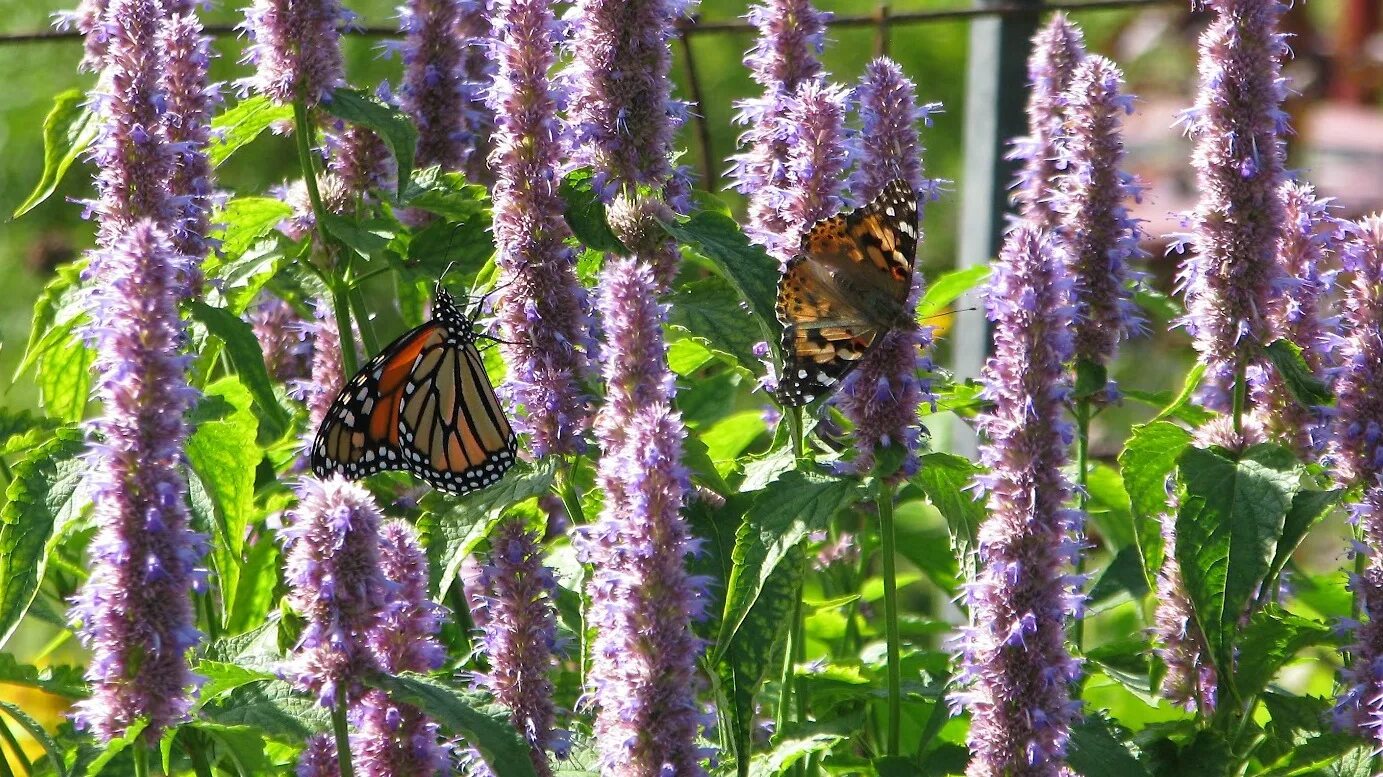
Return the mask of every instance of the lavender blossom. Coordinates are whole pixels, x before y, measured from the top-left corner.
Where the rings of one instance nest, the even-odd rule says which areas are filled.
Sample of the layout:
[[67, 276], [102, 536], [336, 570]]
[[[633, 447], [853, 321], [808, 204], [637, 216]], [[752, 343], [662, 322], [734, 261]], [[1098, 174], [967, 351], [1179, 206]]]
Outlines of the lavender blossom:
[[1160, 517], [1165, 554], [1162, 566], [1157, 575], [1157, 592], [1153, 631], [1155, 635], [1155, 651], [1167, 668], [1160, 690], [1161, 694], [1182, 709], [1208, 715], [1215, 710], [1218, 699], [1218, 678], [1210, 658], [1204, 637], [1194, 616], [1194, 609], [1178, 562], [1175, 557], [1177, 500], [1172, 496], [1170, 512]]
[[520, 429], [528, 433], [535, 456], [581, 451], [590, 403], [580, 384], [588, 374], [592, 324], [586, 292], [576, 277], [574, 252], [566, 243], [569, 233], [556, 173], [561, 153], [556, 115], [560, 105], [547, 77], [555, 57], [556, 26], [550, 4], [536, 0], [498, 0], [495, 10], [497, 32], [493, 46], [498, 66], [491, 97], [497, 120], [490, 163], [496, 178], [493, 190], [496, 257], [504, 290], [498, 305], [506, 362], [512, 367], [503, 391], [508, 400], [527, 411], [517, 419]]
[[[907, 454], [895, 477], [915, 475], [918, 464], [917, 451], [921, 433], [917, 413], [922, 402], [931, 400], [929, 387], [918, 378], [918, 371], [932, 368], [925, 354], [932, 344], [930, 327], [891, 330], [846, 379], [835, 402], [855, 427], [856, 458], [851, 463], [852, 471], [863, 474], [873, 468], [879, 446], [900, 445]], [[851, 149], [858, 165], [850, 182], [856, 202], [871, 202], [891, 180], [903, 179], [918, 193], [920, 225], [920, 205], [936, 188], [923, 174], [917, 123], [926, 119], [933, 106], [917, 107], [915, 88], [893, 61], [881, 58], [869, 64], [856, 94], [863, 130]], [[914, 310], [923, 285], [920, 273], [914, 273], [907, 309]]]
[[99, 529], [90, 546], [91, 575], [75, 600], [72, 616], [84, 646], [93, 654], [86, 675], [92, 695], [77, 705], [75, 720], [104, 742], [123, 735], [140, 717], [146, 719], [145, 740], [156, 743], [166, 728], [186, 720], [196, 679], [189, 667], [187, 653], [199, 640], [190, 594], [203, 580], [198, 565], [205, 552], [204, 538], [190, 530], [186, 501], [184, 445], [188, 431], [183, 418], [197, 397], [186, 378], [187, 358], [180, 354], [188, 335], [178, 312], [195, 265], [190, 257], [177, 253], [163, 229], [147, 219], [130, 226], [111, 248], [94, 251], [85, 277], [90, 284], [88, 336], [96, 349], [97, 392], [105, 414], [92, 424], [95, 435], [90, 450], [93, 522]]
[[173, 224], [177, 212], [168, 187], [174, 171], [174, 149], [160, 132], [166, 100], [159, 81], [163, 64], [157, 43], [162, 17], [157, 0], [111, 0], [103, 29], [107, 35], [106, 70], [96, 102], [101, 134], [92, 153], [99, 170], [95, 184], [100, 198], [91, 206], [99, 222], [98, 244], [113, 247], [135, 222], [149, 217], [161, 225]]
[[[1280, 287], [1270, 301], [1267, 318], [1272, 339], [1284, 338], [1299, 346], [1306, 364], [1316, 377], [1323, 379], [1330, 364], [1329, 345], [1321, 315], [1322, 305], [1333, 284], [1334, 273], [1325, 270], [1326, 259], [1338, 251], [1341, 235], [1341, 224], [1329, 214], [1329, 199], [1317, 199], [1313, 186], [1305, 183], [1289, 182], [1283, 186], [1285, 225], [1278, 242], [1277, 261], [1283, 277]], [[1299, 455], [1308, 460], [1314, 459], [1324, 441], [1323, 415], [1319, 409], [1303, 407], [1291, 393], [1276, 370], [1265, 368], [1253, 387], [1256, 412], [1274, 438], [1288, 440]]]
[[658, 284], [649, 265], [620, 257], [606, 263], [599, 306], [608, 338], [604, 374], [608, 388], [607, 401], [595, 421], [603, 452], [596, 476], [606, 499], [599, 522], [583, 530], [578, 548], [581, 558], [596, 570], [589, 586], [592, 621], [601, 625], [593, 645], [589, 693], [597, 708], [595, 731], [603, 773], [612, 777], [640, 777], [653, 774], [702, 775], [702, 753], [695, 743], [701, 719], [694, 695], [695, 668], [700, 646], [689, 627], [703, 606], [696, 581], [687, 575], [683, 557], [694, 549], [680, 510], [689, 484], [681, 461], [681, 445], [685, 432], [680, 415], [671, 408], [673, 384], [661, 331], [666, 309], [656, 301]]
[[279, 103], [288, 104], [302, 98], [310, 108], [328, 98], [333, 90], [345, 82], [340, 39], [341, 30], [353, 22], [353, 15], [336, 0], [255, 0], [246, 12], [246, 20], [240, 26], [251, 38], [243, 61], [255, 65], [257, 73], [245, 80], [249, 86]]
[[1178, 271], [1188, 313], [1182, 321], [1194, 338], [1195, 349], [1208, 368], [1202, 399], [1209, 408], [1229, 411], [1237, 372], [1247, 369], [1253, 349], [1265, 341], [1269, 330], [1265, 317], [1279, 270], [1274, 258], [1285, 217], [1282, 196], [1284, 150], [1280, 136], [1287, 131], [1287, 118], [1281, 107], [1285, 92], [1279, 62], [1288, 50], [1277, 26], [1285, 5], [1261, 0], [1204, 0], [1219, 13], [1200, 40], [1201, 85], [1195, 107], [1185, 114], [1185, 125], [1195, 144], [1193, 159], [1201, 201], [1189, 216], [1191, 254]]
[[291, 305], [280, 298], [267, 294], [262, 294], [246, 315], [263, 353], [265, 365], [271, 379], [286, 383], [296, 383], [309, 377], [313, 353], [312, 344], [308, 338], [308, 328]]
[[733, 157], [730, 175], [735, 189], [749, 197], [747, 235], [776, 255], [781, 233], [792, 225], [784, 223], [779, 204], [781, 192], [788, 187], [787, 165], [792, 153], [787, 137], [786, 102], [805, 82], [822, 80], [823, 72], [819, 59], [824, 44], [825, 26], [830, 14], [818, 11], [806, 0], [766, 0], [764, 4], [752, 6], [746, 18], [760, 30], [758, 38], [743, 60], [751, 72], [751, 78], [763, 88], [762, 96], [737, 101], [736, 122], [748, 127], [738, 141], [743, 151]]
[[843, 206], [841, 186], [849, 157], [844, 122], [849, 94], [843, 88], [815, 80], [804, 82], [794, 95], [782, 99], [781, 128], [789, 153], [782, 185], [772, 196], [777, 208], [776, 224], [779, 230], [765, 245], [769, 253], [781, 262], [786, 262], [799, 251], [802, 237], [812, 224], [836, 214]]
[[465, 170], [467, 178], [475, 183], [488, 185], [494, 179], [487, 162], [492, 151], [491, 139], [497, 117], [490, 107], [488, 97], [497, 70], [492, 51], [499, 25], [492, 22], [492, 13], [496, 13], [497, 0], [458, 0], [460, 8], [456, 26], [456, 36], [465, 43], [461, 64], [465, 130], [462, 141], [465, 152]]
[[[316, 320], [313, 335], [310, 381], [300, 387], [308, 410], [308, 431], [313, 434], [319, 428], [336, 396], [344, 385], [346, 379], [342, 362], [342, 349], [336, 320], [329, 303], [323, 301], [316, 303]], [[310, 438], [306, 447], [310, 448]]]
[[438, 165], [445, 171], [460, 170], [468, 152], [463, 144], [466, 131], [463, 62], [463, 42], [457, 29], [462, 7], [461, 0], [408, 0], [400, 9], [400, 26], [405, 35], [403, 43], [404, 78], [400, 94], [402, 106], [413, 118], [418, 129], [416, 160], [419, 167]]
[[1125, 201], [1139, 195], [1139, 185], [1121, 169], [1124, 153], [1120, 115], [1132, 112], [1132, 98], [1121, 93], [1123, 78], [1118, 66], [1104, 57], [1091, 55], [1078, 64], [1063, 99], [1067, 105], [1067, 134], [1060, 146], [1058, 163], [1064, 169], [1054, 201], [1046, 204], [1059, 220], [1059, 233], [1068, 246], [1069, 272], [1074, 280], [1075, 333], [1074, 338], [1075, 360], [1105, 366], [1115, 358], [1119, 343], [1142, 328], [1143, 322], [1131, 298], [1129, 261], [1146, 256], [1139, 246], [1141, 231], [1136, 220], [1129, 215]]
[[161, 87], [168, 101], [162, 124], [166, 140], [174, 150], [172, 174], [168, 186], [178, 208], [178, 217], [173, 230], [176, 250], [194, 257], [204, 257], [210, 247], [208, 241], [214, 184], [211, 165], [206, 152], [210, 137], [210, 122], [213, 106], [220, 101], [218, 89], [209, 83], [207, 72], [210, 62], [210, 38], [202, 34], [202, 27], [196, 16], [191, 13], [170, 18], [159, 33], [157, 46], [164, 58]]
[[280, 671], [298, 690], [312, 693], [324, 707], [332, 705], [341, 694], [349, 705], [360, 699], [365, 674], [380, 666], [367, 641], [386, 604], [386, 583], [380, 566], [379, 533], [381, 514], [371, 495], [362, 487], [337, 475], [326, 479], [303, 478], [297, 487], [299, 502], [292, 515], [291, 523], [280, 531], [285, 547], [285, 577], [290, 587], [289, 602], [306, 621], [301, 640]]
[[1077, 68], [1086, 56], [1083, 34], [1059, 11], [1033, 39], [1033, 49], [1028, 61], [1029, 97], [1027, 105], [1028, 136], [1016, 140], [1007, 158], [1022, 161], [1013, 197], [1021, 216], [1036, 228], [1051, 230], [1056, 226], [1059, 218], [1051, 206], [1052, 188], [1061, 171], [1057, 144], [1063, 133], [1065, 95]]
[[84, 37], [84, 54], [79, 66], [81, 70], [92, 72], [100, 71], [103, 67], [108, 39], [104, 21], [109, 0], [80, 0], [76, 9], [70, 12], [61, 12], [54, 15], [54, 26], [60, 30], [74, 29]]
[[[404, 671], [427, 672], [442, 666], [446, 653], [436, 638], [441, 625], [442, 609], [427, 599], [427, 560], [412, 526], [398, 520], [383, 525], [379, 537], [379, 565], [385, 582], [388, 601], [368, 636], [368, 642], [382, 670], [396, 674]], [[369, 689], [349, 712], [353, 727], [350, 744], [356, 771], [362, 777], [394, 777], [398, 775], [434, 775], [446, 768], [447, 756], [438, 742], [438, 726], [414, 706], [394, 702], [381, 690]]]
[[308, 738], [297, 762], [295, 772], [296, 777], [340, 777], [340, 765], [336, 742], [332, 736], [325, 734], [315, 734]]
[[529, 744], [534, 767], [539, 777], [549, 777], [552, 772], [546, 753], [554, 743], [553, 729], [555, 717], [551, 673], [556, 642], [555, 583], [551, 571], [545, 566], [538, 536], [527, 529], [522, 518], [512, 518], [502, 523], [492, 535], [488, 565], [484, 569], [483, 587], [486, 592], [479, 604], [485, 613], [482, 642], [492, 669], [479, 679], [510, 712], [515, 726]]
[[362, 126], [338, 121], [326, 135], [327, 167], [330, 175], [338, 179], [341, 189], [348, 193], [347, 208], [352, 207], [373, 193], [393, 187], [397, 174], [396, 165], [387, 145], [374, 131]]
[[1372, 740], [1376, 748], [1383, 745], [1383, 396], [1377, 388], [1383, 384], [1383, 214], [1374, 214], [1352, 226], [1353, 235], [1342, 251], [1342, 262], [1349, 279], [1341, 316], [1341, 334], [1332, 340], [1333, 353], [1341, 370], [1335, 384], [1337, 403], [1329, 444], [1329, 460], [1338, 482], [1343, 486], [1362, 489], [1362, 499], [1351, 507], [1351, 519], [1359, 526], [1365, 563], [1364, 573], [1351, 582], [1366, 620], [1354, 631], [1355, 642], [1350, 648], [1354, 661], [1342, 678], [1353, 687], [1340, 698], [1336, 719]]
[[988, 494], [989, 517], [979, 530], [979, 558], [983, 566], [968, 590], [973, 625], [962, 633], [962, 681], [968, 686], [952, 700], [973, 713], [968, 745], [974, 755], [968, 775], [1060, 775], [1071, 724], [1079, 709], [1068, 688], [1081, 672], [1064, 645], [1065, 618], [1079, 610], [1078, 582], [1065, 568], [1079, 552], [1082, 514], [1066, 508], [1072, 489], [1063, 471], [1073, 433], [1062, 412], [1069, 392], [1063, 365], [1071, 358], [1069, 286], [1058, 244], [1043, 232], [1023, 224], [1008, 233], [985, 299], [989, 319], [994, 322], [995, 354], [985, 367], [983, 396], [995, 403], [992, 411], [981, 418], [980, 428], [987, 440], [980, 455], [989, 472], [976, 481]]

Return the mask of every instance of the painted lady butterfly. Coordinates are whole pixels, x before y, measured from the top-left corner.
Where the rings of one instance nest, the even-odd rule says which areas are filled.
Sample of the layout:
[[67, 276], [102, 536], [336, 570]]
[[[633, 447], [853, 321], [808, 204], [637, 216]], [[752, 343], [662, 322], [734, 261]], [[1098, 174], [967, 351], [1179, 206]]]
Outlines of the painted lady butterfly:
[[890, 182], [875, 200], [860, 208], [816, 223], [803, 238], [801, 252], [786, 264], [778, 285], [777, 315], [784, 327], [781, 344], [784, 361], [776, 396], [783, 406], [802, 406], [829, 393], [888, 331], [916, 325], [906, 303], [910, 292], [918, 235], [917, 195], [905, 181], [897, 180]]

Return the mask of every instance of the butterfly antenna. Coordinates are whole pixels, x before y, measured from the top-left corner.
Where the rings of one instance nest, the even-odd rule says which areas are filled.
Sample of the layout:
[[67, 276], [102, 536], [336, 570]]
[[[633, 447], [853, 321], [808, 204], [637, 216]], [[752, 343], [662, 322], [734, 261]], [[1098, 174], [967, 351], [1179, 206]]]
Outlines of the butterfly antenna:
[[922, 317], [921, 321], [928, 321], [943, 318], [964, 312], [977, 311], [981, 309], [977, 306], [970, 306], [961, 308], [953, 308], [945, 310]]

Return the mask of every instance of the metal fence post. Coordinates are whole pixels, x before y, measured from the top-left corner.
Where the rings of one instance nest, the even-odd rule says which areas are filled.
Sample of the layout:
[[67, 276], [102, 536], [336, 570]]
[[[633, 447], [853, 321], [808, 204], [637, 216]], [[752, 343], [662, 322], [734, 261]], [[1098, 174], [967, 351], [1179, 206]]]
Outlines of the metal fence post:
[[[971, 19], [970, 25], [964, 129], [964, 166], [960, 184], [961, 204], [958, 269], [985, 264], [996, 254], [1005, 226], [1009, 186], [1017, 172], [1015, 163], [1003, 159], [1010, 139], [1025, 134], [1026, 62], [1030, 40], [1036, 30], [1043, 5], [1041, 0], [976, 0], [976, 8], [1019, 5], [1032, 6], [1032, 13], [995, 15]], [[989, 349], [989, 331], [982, 309], [958, 312], [952, 339], [952, 367], [958, 380], [978, 377]], [[976, 441], [968, 426], [957, 420], [952, 441], [953, 452], [973, 457]], [[972, 292], [958, 307], [980, 307], [978, 295]]]

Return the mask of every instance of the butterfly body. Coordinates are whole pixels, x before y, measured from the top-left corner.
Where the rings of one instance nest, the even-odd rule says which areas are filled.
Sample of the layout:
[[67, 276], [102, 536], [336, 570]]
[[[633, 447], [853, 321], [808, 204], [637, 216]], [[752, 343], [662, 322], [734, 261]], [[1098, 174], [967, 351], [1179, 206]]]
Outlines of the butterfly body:
[[459, 494], [494, 484], [514, 462], [518, 443], [491, 386], [475, 342], [474, 323], [462, 313], [449, 293], [438, 288], [434, 319], [408, 332], [383, 349], [344, 386], [329, 409], [315, 437], [310, 453], [313, 472], [321, 478], [336, 473], [355, 479], [386, 470], [405, 470], [441, 490]]
[[783, 328], [781, 347], [785, 359], [776, 394], [782, 405], [801, 406], [829, 393], [888, 331], [916, 326], [908, 301], [911, 289], [917, 242], [917, 209], [915, 192], [902, 180], [889, 183], [875, 200], [859, 209], [818, 222], [804, 235], [801, 252], [785, 265], [778, 289], [777, 314]]

